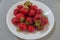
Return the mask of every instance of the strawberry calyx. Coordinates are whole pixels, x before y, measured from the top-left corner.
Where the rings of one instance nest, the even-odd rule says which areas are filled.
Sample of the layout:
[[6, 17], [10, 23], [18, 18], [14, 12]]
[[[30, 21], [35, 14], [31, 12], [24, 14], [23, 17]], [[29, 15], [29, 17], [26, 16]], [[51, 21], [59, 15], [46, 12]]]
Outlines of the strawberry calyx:
[[24, 22], [24, 18], [20, 18], [20, 22]]
[[26, 5], [29, 7], [29, 6], [33, 4], [29, 1], [27, 1], [23, 4]]
[[30, 25], [31, 24], [27, 21], [26, 20], [26, 25]]
[[35, 20], [35, 24], [38, 28], [40, 26], [41, 22], [42, 21], [38, 20], [36, 22]]

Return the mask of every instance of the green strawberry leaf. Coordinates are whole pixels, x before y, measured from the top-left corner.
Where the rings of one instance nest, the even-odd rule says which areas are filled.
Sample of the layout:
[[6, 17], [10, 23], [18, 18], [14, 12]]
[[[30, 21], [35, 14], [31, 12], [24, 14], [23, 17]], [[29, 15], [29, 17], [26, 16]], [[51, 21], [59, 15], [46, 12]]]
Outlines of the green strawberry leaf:
[[21, 29], [17, 28], [17, 32], [20, 32], [20, 30]]
[[32, 4], [30, 1], [27, 1], [23, 4], [29, 6]]
[[24, 18], [20, 18], [20, 22], [24, 22]]
[[28, 10], [30, 8], [26, 5], [23, 5], [24, 8]]
[[38, 19], [36, 22], [35, 20], [35, 25], [39, 27], [41, 23], [40, 19], [39, 21]]

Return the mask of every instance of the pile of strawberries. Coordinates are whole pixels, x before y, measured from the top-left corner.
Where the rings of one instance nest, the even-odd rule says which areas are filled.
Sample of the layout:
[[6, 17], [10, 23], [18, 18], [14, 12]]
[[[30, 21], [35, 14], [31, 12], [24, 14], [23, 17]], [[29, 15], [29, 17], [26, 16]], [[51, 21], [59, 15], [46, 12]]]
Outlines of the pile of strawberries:
[[45, 25], [49, 24], [48, 23], [48, 19], [47, 18], [43, 13], [42, 9], [38, 8], [37, 6], [32, 4], [30, 1], [26, 1], [23, 5], [18, 5], [16, 9], [14, 9], [14, 12], [13, 12], [15, 16], [15, 17], [12, 18], [12, 22], [16, 27], [17, 25], [17, 27], [20, 31], [24, 31], [33, 32], [36, 30], [40, 30], [40, 31], [44, 29]]

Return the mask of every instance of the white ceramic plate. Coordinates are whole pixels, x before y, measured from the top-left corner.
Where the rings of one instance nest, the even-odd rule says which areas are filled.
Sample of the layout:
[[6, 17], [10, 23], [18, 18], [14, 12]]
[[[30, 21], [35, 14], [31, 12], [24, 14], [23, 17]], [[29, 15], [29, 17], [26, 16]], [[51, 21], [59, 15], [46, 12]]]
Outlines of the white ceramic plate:
[[26, 1], [21, 1], [12, 6], [9, 10], [7, 14], [6, 21], [8, 27], [11, 32], [18, 37], [24, 39], [36, 39], [41, 38], [47, 35], [52, 29], [54, 25], [54, 16], [52, 12], [46, 5], [42, 3], [37, 1], [33, 1], [31, 0], [32, 3], [36, 5], [44, 11], [44, 13], [48, 18], [49, 22], [49, 26], [46, 28], [44, 29], [46, 30], [35, 32], [37, 33], [30, 33], [26, 34], [22, 32], [20, 32], [20, 33], [16, 31], [16, 27], [12, 24], [11, 19], [14, 17], [13, 12], [14, 8], [15, 9], [17, 5], [22, 4]]

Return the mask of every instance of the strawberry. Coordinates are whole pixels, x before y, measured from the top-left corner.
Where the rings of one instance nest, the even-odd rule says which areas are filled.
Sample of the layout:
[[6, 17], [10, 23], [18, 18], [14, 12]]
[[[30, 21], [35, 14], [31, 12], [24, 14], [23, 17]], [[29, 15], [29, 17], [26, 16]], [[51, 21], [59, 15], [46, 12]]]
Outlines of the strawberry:
[[31, 17], [35, 15], [35, 12], [32, 8], [29, 12], [29, 16], [31, 16]]
[[41, 26], [41, 20], [36, 20], [35, 23], [36, 29], [39, 30], [43, 30], [44, 28], [44, 26]]
[[43, 16], [39, 14], [36, 14], [33, 19], [34, 21], [39, 20], [43, 18]]
[[20, 21], [15, 17], [13, 18], [12, 19], [12, 23], [15, 25], [17, 25]]
[[48, 24], [48, 19], [45, 17], [44, 16], [41, 20], [41, 26], [43, 26], [47, 24]]
[[36, 30], [43, 30], [45, 25], [49, 24], [48, 23], [48, 20], [46, 16], [43, 15], [43, 10], [42, 9], [38, 9], [38, 7], [37, 6], [32, 4], [30, 1], [26, 1], [23, 5], [18, 5], [17, 7], [14, 11], [14, 13], [15, 17], [13, 18], [12, 19], [12, 23], [17, 26], [17, 31], [20, 31], [18, 32], [23, 31], [27, 31], [32, 33], [33, 32]]
[[14, 15], [15, 15], [19, 14], [19, 10], [17, 9], [14, 10]]
[[18, 25], [17, 25], [20, 30], [22, 31], [26, 31], [27, 29], [27, 25], [24, 23], [18, 23]]
[[31, 9], [35, 10], [36, 11], [38, 7], [35, 5], [31, 5], [30, 8]]
[[42, 9], [37, 9], [36, 12], [36, 14], [42, 14]]
[[28, 26], [28, 31], [30, 32], [34, 32], [35, 30], [34, 26]]
[[23, 6], [24, 5], [19, 5], [18, 4], [17, 9], [20, 11]]
[[20, 12], [25, 15], [28, 13], [28, 10], [24, 8], [21, 8]]
[[32, 24], [33, 24], [32, 18], [31, 17], [27, 17], [26, 19], [26, 23], [27, 25]]
[[16, 15], [17, 19], [21, 20], [19, 21], [22, 22], [23, 22], [25, 18], [23, 14], [20, 13]]
[[40, 14], [37, 14], [33, 17], [37, 20], [40, 18]]

